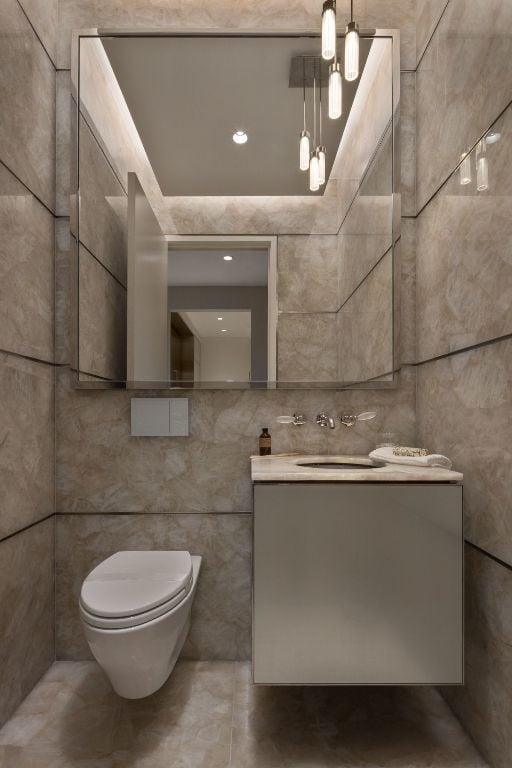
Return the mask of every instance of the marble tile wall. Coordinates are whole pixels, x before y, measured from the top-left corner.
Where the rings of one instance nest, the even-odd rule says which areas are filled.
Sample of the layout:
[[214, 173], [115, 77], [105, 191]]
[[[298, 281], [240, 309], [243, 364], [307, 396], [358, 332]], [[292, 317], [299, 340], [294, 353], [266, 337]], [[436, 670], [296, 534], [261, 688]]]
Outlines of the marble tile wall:
[[[510, 763], [511, 673], [512, 571], [511, 460], [511, 412], [512, 342], [509, 179], [512, 173], [512, 150], [509, 135], [512, 116], [509, 104], [512, 87], [508, 63], [512, 46], [512, 6], [505, 0], [451, 0], [447, 3], [426, 1], [419, 4], [417, 38], [420, 61], [417, 74], [417, 216], [416, 220], [417, 410], [418, 440], [429, 448], [450, 455], [464, 476], [466, 555], [466, 686], [459, 689], [443, 689], [443, 693], [493, 768], [505, 768]], [[471, 148], [491, 127], [499, 141], [484, 143], [489, 171], [488, 189], [477, 191], [475, 153], [470, 154], [471, 182], [461, 186], [458, 165], [461, 153]]]
[[0, 723], [7, 719], [54, 659], [54, 565], [53, 524], [55, 483], [54, 350], [55, 85], [56, 22], [57, 0], [6, 0], [0, 4], [1, 47], [0, 52], [0, 98], [2, 105], [0, 132], [0, 480], [1, 491], [0, 514]]
[[0, 637], [0, 724], [7, 720], [54, 660], [54, 517], [51, 518], [0, 542], [0, 625], [2, 629]]
[[450, 0], [438, 26], [424, 54], [417, 71], [417, 153], [418, 157], [417, 194], [418, 209], [421, 209], [457, 165], [463, 152], [467, 152], [492, 124], [509, 103], [512, 91], [512, 70], [504, 64], [511, 59], [512, 47], [512, 6], [508, 0]]

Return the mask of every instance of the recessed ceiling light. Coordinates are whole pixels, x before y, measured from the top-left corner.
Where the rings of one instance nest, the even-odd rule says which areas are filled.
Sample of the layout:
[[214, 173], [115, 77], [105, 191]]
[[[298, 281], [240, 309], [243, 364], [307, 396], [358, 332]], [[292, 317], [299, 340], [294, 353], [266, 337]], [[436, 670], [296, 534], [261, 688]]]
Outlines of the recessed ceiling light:
[[227, 329], [221, 329], [221, 332], [227, 332]]
[[223, 317], [217, 317], [218, 322], [219, 321], [222, 321], [223, 319]]
[[222, 258], [226, 261], [231, 261], [233, 257], [230, 255], [226, 255]]
[[491, 130], [486, 134], [485, 139], [486, 144], [492, 144], [498, 142], [501, 137], [501, 133]]
[[241, 130], [239, 130], [234, 133], [232, 137], [233, 141], [237, 144], [245, 144], [248, 140], [248, 136], [246, 132]]

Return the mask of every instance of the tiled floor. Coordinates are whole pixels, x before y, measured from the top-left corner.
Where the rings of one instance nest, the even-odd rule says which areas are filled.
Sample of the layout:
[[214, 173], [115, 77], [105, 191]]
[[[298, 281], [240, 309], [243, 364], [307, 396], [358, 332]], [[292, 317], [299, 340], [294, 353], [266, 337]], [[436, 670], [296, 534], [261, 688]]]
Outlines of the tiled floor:
[[0, 768], [262, 768], [484, 768], [484, 762], [436, 692], [428, 688], [256, 688], [251, 686], [249, 664], [232, 662], [180, 662], [164, 687], [151, 698], [128, 702], [117, 697], [94, 662], [56, 662], [0, 733]]

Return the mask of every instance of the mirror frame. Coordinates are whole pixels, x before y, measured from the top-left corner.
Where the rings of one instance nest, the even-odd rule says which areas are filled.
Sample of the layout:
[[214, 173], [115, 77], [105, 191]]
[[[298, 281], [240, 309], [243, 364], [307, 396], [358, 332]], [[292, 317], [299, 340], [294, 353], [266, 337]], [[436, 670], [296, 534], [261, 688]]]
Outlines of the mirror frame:
[[[391, 239], [393, 288], [392, 295], [392, 328], [393, 362], [388, 379], [351, 382], [322, 381], [316, 382], [219, 382], [215, 384], [198, 382], [180, 384], [171, 382], [144, 382], [86, 380], [80, 379], [79, 342], [80, 337], [79, 318], [79, 290], [80, 194], [79, 167], [80, 85], [80, 46], [83, 39], [100, 39], [104, 37], [166, 37], [170, 38], [197, 37], [297, 38], [306, 37], [321, 39], [320, 31], [300, 30], [279, 30], [193, 29], [132, 29], [98, 28], [73, 31], [71, 49], [71, 97], [75, 105], [74, 114], [75, 126], [71, 128], [70, 169], [70, 256], [74, 262], [70, 301], [72, 315], [75, 319], [70, 330], [72, 355], [72, 361], [69, 366], [74, 375], [74, 388], [79, 389], [173, 390], [182, 392], [201, 390], [326, 390], [393, 389], [398, 386], [398, 375], [401, 369], [400, 350], [400, 282], [401, 276], [399, 246], [401, 235], [401, 177], [400, 138], [400, 33], [398, 29], [360, 29], [360, 38], [387, 38], [391, 39], [392, 71], [392, 226]], [[248, 240], [254, 242], [258, 241], [269, 244], [269, 258], [273, 260], [277, 277], [277, 235], [255, 235], [242, 236], [165, 235], [168, 241], [179, 240], [183, 242], [220, 241]], [[272, 320], [277, 331], [277, 306]], [[269, 314], [269, 330], [273, 312], [271, 307]], [[277, 348], [277, 333], [272, 342]], [[75, 225], [76, 236], [72, 232], [72, 221]], [[275, 301], [277, 305], [277, 291], [274, 285]], [[339, 31], [337, 37], [345, 37]]]

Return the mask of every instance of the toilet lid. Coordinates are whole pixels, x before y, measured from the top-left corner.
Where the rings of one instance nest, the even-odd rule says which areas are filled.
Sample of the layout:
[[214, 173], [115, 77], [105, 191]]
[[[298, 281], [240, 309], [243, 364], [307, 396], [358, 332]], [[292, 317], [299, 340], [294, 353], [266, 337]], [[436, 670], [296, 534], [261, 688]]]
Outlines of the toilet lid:
[[98, 616], [109, 617], [124, 617], [148, 611], [176, 596], [179, 592], [184, 590], [183, 597], [187, 594], [192, 583], [192, 560], [188, 551], [120, 551], [100, 563], [86, 578], [81, 589], [81, 603], [87, 611]]

